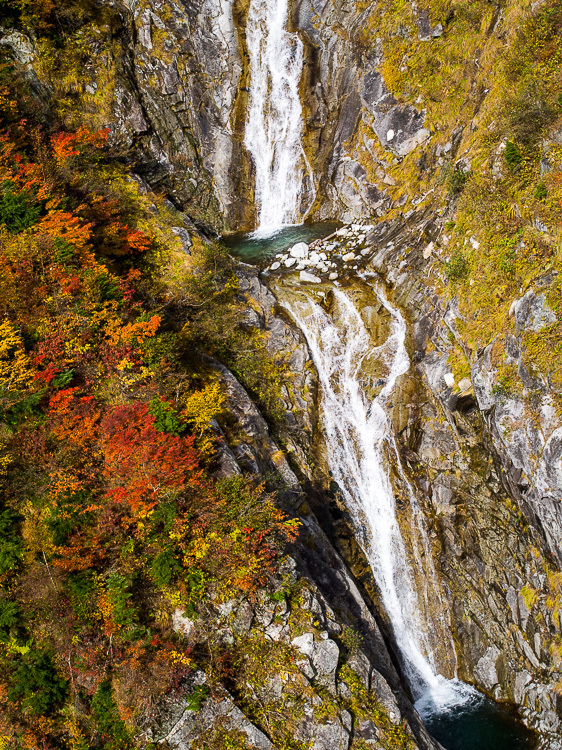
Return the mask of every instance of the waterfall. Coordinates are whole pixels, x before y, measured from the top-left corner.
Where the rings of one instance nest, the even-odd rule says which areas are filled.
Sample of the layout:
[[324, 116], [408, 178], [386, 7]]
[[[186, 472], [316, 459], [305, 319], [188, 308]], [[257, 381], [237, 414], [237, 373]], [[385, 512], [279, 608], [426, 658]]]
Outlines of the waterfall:
[[251, 154], [255, 169], [255, 192], [258, 211], [258, 232], [264, 236], [285, 225], [296, 223], [300, 218], [300, 208], [305, 172], [309, 169], [301, 143], [302, 127], [302, 110], [298, 89], [303, 66], [303, 45], [297, 34], [287, 32], [288, 0], [251, 0], [246, 29], [246, 39], [250, 62], [250, 97], [244, 144]]
[[[405, 675], [416, 699], [423, 698], [423, 707], [432, 710], [437, 704], [451, 706], [472, 698], [475, 691], [456, 680], [447, 680], [438, 674], [439, 665], [431, 645], [441, 642], [454, 656], [454, 648], [437, 581], [421, 510], [401, 465], [388, 411], [388, 404], [399, 377], [409, 369], [409, 359], [405, 346], [406, 324], [400, 312], [391, 305], [381, 289], [372, 290], [390, 317], [390, 333], [383, 345], [374, 346], [370, 335], [349, 293], [337, 288], [333, 290], [333, 301], [329, 312], [310, 295], [304, 292], [289, 295], [283, 288], [278, 288], [280, 299], [306, 337], [321, 385], [321, 415], [325, 437], [327, 461], [353, 519], [357, 539], [369, 562], [391, 625]], [[408, 552], [398, 521], [395, 496], [388, 467], [391, 460], [395, 463], [402, 488], [403, 499], [408, 503], [411, 520], [412, 552]], [[434, 612], [429, 620], [428, 607], [422, 609], [413, 568], [416, 564], [427, 586], [423, 599], [431, 598]], [[385, 373], [383, 389], [372, 399], [366, 395], [373, 385], [373, 362]]]

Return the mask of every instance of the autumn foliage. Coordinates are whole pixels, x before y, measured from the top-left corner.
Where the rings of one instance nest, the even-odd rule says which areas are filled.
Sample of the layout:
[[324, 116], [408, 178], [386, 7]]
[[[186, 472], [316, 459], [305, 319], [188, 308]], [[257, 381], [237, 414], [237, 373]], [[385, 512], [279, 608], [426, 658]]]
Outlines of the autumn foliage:
[[[182, 372], [182, 337], [155, 307], [149, 276], [151, 255], [158, 252], [158, 240], [140, 198], [121, 175], [126, 201], [97, 178], [109, 148], [107, 130], [47, 133], [14, 117], [14, 101], [0, 97], [0, 205], [0, 748], [134, 748], [131, 730], [140, 715], [148, 716], [157, 697], [173, 689], [195, 664], [190, 647], [173, 632], [169, 621], [176, 607], [196, 618], [199, 607], [243, 594], [251, 597], [274, 571], [282, 545], [296, 537], [297, 523], [286, 518], [262, 486], [242, 477], [217, 482], [207, 475], [216, 444], [209, 425], [225, 401], [218, 382], [206, 383], [204, 374]], [[32, 5], [47, 20], [50, 4]]]

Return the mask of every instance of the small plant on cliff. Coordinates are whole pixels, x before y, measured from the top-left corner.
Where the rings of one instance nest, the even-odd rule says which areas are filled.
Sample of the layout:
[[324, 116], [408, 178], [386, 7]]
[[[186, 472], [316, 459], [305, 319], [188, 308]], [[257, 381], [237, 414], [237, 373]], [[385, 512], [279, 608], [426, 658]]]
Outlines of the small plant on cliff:
[[502, 375], [495, 384], [492, 389], [492, 394], [502, 403], [510, 397], [512, 393], [513, 387], [513, 383], [511, 379], [508, 375]]
[[522, 160], [522, 155], [520, 149], [511, 141], [507, 141], [505, 149], [505, 159], [508, 166], [512, 171], [516, 170], [521, 164]]
[[464, 189], [471, 175], [471, 171], [466, 171], [457, 166], [448, 172], [447, 184], [449, 195], [453, 197], [459, 195]]
[[351, 655], [352, 654], [356, 653], [361, 647], [363, 643], [363, 638], [360, 633], [353, 628], [345, 626], [340, 637], [343, 644]]
[[448, 262], [446, 263], [445, 272], [449, 280], [458, 281], [467, 277], [469, 270], [469, 262], [463, 251], [455, 251]]
[[534, 194], [535, 199], [539, 201], [544, 201], [548, 196], [548, 191], [543, 181], [540, 181], [537, 185]]

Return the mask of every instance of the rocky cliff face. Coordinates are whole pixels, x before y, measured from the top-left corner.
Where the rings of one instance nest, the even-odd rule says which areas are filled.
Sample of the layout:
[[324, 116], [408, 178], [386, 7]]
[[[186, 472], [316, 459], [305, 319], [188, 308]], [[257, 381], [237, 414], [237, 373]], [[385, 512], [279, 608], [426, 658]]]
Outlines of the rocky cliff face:
[[[561, 672], [552, 652], [561, 628], [547, 594], [551, 562], [559, 555], [559, 525], [551, 508], [557, 508], [561, 487], [556, 474], [556, 460], [548, 451], [557, 440], [558, 423], [551, 410], [546, 412], [553, 422], [510, 422], [511, 430], [500, 429], [506, 419], [529, 408], [529, 393], [522, 390], [517, 400], [495, 387], [495, 371], [490, 362], [490, 346], [470, 356], [457, 329], [460, 319], [457, 300], [447, 300], [432, 283], [427, 273], [441, 251], [443, 220], [421, 213], [379, 224], [367, 239], [370, 252], [363, 252], [363, 265], [391, 286], [394, 302], [404, 307], [410, 323], [413, 371], [402, 377], [391, 407], [395, 430], [400, 437], [402, 459], [430, 525], [433, 552], [446, 593], [460, 677], [475, 684], [498, 700], [507, 700], [519, 705], [526, 722], [540, 731], [544, 747], [559, 748], [561, 706], [556, 691]], [[322, 457], [322, 427], [315, 420], [313, 404], [309, 403], [309, 416], [300, 418], [313, 426], [304, 464], [296, 452], [293, 457], [306, 477], [313, 504], [323, 519], [323, 525], [375, 602], [377, 595], [366, 561], [354, 541], [345, 509], [333, 494], [330, 477]], [[513, 306], [514, 315], [539, 327], [549, 311], [532, 292]], [[385, 328], [385, 311], [362, 306], [360, 293], [356, 297], [363, 319], [368, 319], [374, 336]], [[462, 355], [472, 362], [472, 377], [459, 378], [452, 370], [460, 345]], [[538, 399], [544, 410], [554, 397], [544, 382]], [[521, 356], [521, 339], [510, 336], [511, 356]], [[322, 286], [308, 294], [330, 294]], [[526, 482], [521, 482], [522, 466], [527, 467]]]
[[[39, 75], [48, 91], [64, 88], [68, 76], [75, 106], [97, 123], [111, 127], [113, 143], [130, 158], [134, 168], [153, 188], [164, 191], [176, 206], [187, 212], [196, 225], [210, 232], [251, 228], [254, 222], [252, 165], [243, 143], [249, 75], [245, 36], [247, 5], [239, 0], [206, 0], [196, 3], [177, 3], [166, 0], [101, 0], [71, 44], [79, 45], [81, 74], [77, 83], [71, 70], [74, 60], [43, 69]], [[377, 68], [382, 60], [380, 52], [358, 53], [356, 39], [370, 16], [353, 3], [344, 8], [330, 2], [316, 5], [305, 2], [292, 5], [293, 22], [305, 41], [306, 63], [301, 87], [305, 116], [304, 129], [305, 149], [313, 171], [317, 198], [310, 216], [349, 220], [363, 216], [381, 215], [392, 204], [385, 192], [385, 172], [374, 159], [373, 138], [383, 144], [393, 158], [402, 158], [428, 139], [429, 132], [424, 126], [424, 113], [393, 98]], [[2, 40], [33, 69], [43, 53], [24, 37], [16, 38], [10, 31]]]
[[[561, 711], [554, 687], [560, 675], [548, 649], [560, 626], [544, 600], [532, 606], [525, 596], [525, 586], [541, 588], [550, 559], [558, 557], [560, 528], [552, 514], [552, 505], [562, 488], [552, 473], [554, 464], [545, 453], [543, 460], [535, 459], [550, 439], [556, 441], [556, 427], [543, 423], [540, 428], [512, 422], [510, 434], [498, 428], [515, 407], [494, 386], [489, 347], [476, 354], [472, 368], [473, 391], [469, 379], [457, 383], [450, 364], [452, 349], [461, 338], [457, 331], [459, 315], [454, 299], [446, 303], [428, 287], [424, 271], [433, 260], [423, 257], [430, 235], [438, 248], [439, 224], [412, 216], [407, 224], [381, 225], [375, 238], [376, 249], [370, 265], [386, 276], [394, 290], [394, 298], [408, 309], [412, 325], [412, 351], [421, 390], [403, 433], [405, 447], [414, 452], [407, 458], [440, 541], [439, 565], [451, 593], [452, 616], [458, 644], [461, 674], [497, 697], [521, 704], [525, 718], [550, 738], [548, 746], [557, 747]], [[530, 482], [522, 488], [520, 478], [523, 461], [529, 472]], [[539, 398], [548, 404], [551, 398], [546, 387]], [[488, 392], [479, 384], [485, 372]], [[542, 475], [549, 470], [548, 486]]]
[[116, 81], [112, 122], [114, 137], [120, 144], [133, 149], [141, 169], [153, 186], [162, 184], [180, 206], [190, 209], [210, 229], [220, 229], [225, 225], [236, 226], [242, 224], [251, 192], [239, 189], [248, 179], [248, 163], [239, 146], [242, 113], [238, 105], [243, 71], [238, 34], [231, 2], [204, 1], [198, 4], [154, 3], [108, 3], [115, 11], [116, 32], [120, 41], [114, 60]]

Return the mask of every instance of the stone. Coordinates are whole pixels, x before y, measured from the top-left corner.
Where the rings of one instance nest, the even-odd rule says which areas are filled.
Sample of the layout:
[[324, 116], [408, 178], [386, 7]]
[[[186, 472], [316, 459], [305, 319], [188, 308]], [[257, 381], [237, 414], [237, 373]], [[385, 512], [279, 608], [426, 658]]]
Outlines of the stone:
[[349, 262], [354, 260], [355, 258], [356, 257], [354, 252], [350, 252], [344, 255], [343, 256], [343, 261], [345, 262]]
[[171, 227], [172, 232], [174, 232], [178, 237], [181, 243], [182, 249], [187, 255], [191, 255], [190, 249], [192, 246], [192, 242], [191, 237], [188, 231], [183, 227]]
[[[10, 30], [0, 37], [0, 45], [5, 45], [10, 47], [15, 58], [19, 63], [25, 66], [31, 65], [35, 57], [35, 51], [34, 46], [30, 38], [19, 32], [14, 30]], [[2, 33], [6, 30], [1, 29]]]
[[312, 663], [318, 675], [334, 675], [337, 668], [339, 656], [339, 649], [334, 640], [328, 639], [313, 644], [312, 657]]
[[533, 290], [529, 290], [524, 296], [513, 303], [510, 309], [514, 313], [517, 331], [520, 333], [527, 330], [537, 332], [546, 327], [556, 322], [556, 315], [546, 302], [546, 297], [544, 293], [537, 295]]
[[337, 279], [339, 275], [337, 272], [331, 272], [329, 275], [329, 280], [333, 281]]
[[290, 641], [292, 645], [295, 647], [303, 654], [307, 656], [312, 656], [314, 648], [314, 637], [313, 633], [306, 633]]
[[484, 655], [478, 661], [474, 670], [475, 676], [486, 689], [491, 690], [498, 682], [498, 678], [496, 665], [500, 652], [495, 646], [491, 646], [486, 651]]
[[454, 512], [454, 508], [452, 508], [453, 492], [451, 488], [443, 484], [438, 483], [438, 480], [444, 475], [440, 475], [433, 486], [432, 495], [432, 502], [438, 511], [445, 514]]
[[311, 283], [318, 284], [322, 282], [322, 279], [319, 277], [306, 271], [300, 271], [300, 281], [306, 283]]
[[513, 696], [516, 703], [522, 703], [526, 686], [532, 681], [532, 678], [528, 671], [524, 671], [516, 673], [514, 685], [513, 690]]
[[244, 633], [249, 631], [252, 625], [254, 618], [254, 610], [248, 601], [244, 601], [240, 606], [236, 612], [233, 623], [233, 629], [238, 633]]
[[427, 260], [432, 254], [434, 250], [435, 246], [433, 242], [430, 242], [426, 247], [423, 252], [423, 258]]
[[343, 725], [335, 723], [320, 723], [315, 725], [313, 735], [313, 743], [310, 750], [346, 750], [349, 746], [349, 733]]
[[297, 260], [296, 258], [292, 257], [290, 257], [284, 261], [284, 265], [287, 267], [291, 267], [296, 264]]
[[289, 251], [290, 257], [298, 259], [306, 258], [308, 255], [308, 251], [309, 249], [307, 243], [301, 242], [294, 245]]
[[455, 383], [455, 379], [454, 374], [449, 372], [450, 373], [445, 373], [443, 377], [445, 383], [447, 387], [451, 388], [453, 387]]
[[265, 635], [273, 641], [278, 642], [286, 639], [289, 632], [289, 628], [287, 624], [274, 622], [265, 628]]
[[180, 719], [166, 736], [160, 739], [161, 743], [164, 739], [170, 747], [180, 750], [191, 747], [194, 741], [200, 737], [204, 738], [214, 726], [221, 725], [229, 729], [236, 729], [246, 735], [248, 745], [259, 750], [273, 750], [273, 745], [266, 735], [253, 724], [249, 720], [235, 704], [230, 695], [226, 694], [221, 700], [212, 697], [207, 700], [199, 711], [185, 710]]
[[280, 262], [275, 262], [271, 265], [270, 269], [274, 271], [277, 270], [281, 266]]
[[389, 129], [387, 132], [386, 137], [389, 142], [393, 140], [395, 135], [395, 133], [393, 129]]
[[187, 637], [191, 634], [195, 626], [194, 622], [187, 617], [182, 609], [177, 607], [172, 617], [172, 626], [175, 631]]
[[468, 378], [464, 378], [459, 381], [459, 382], [458, 386], [460, 391], [464, 392], [470, 389], [472, 385], [472, 381]]

